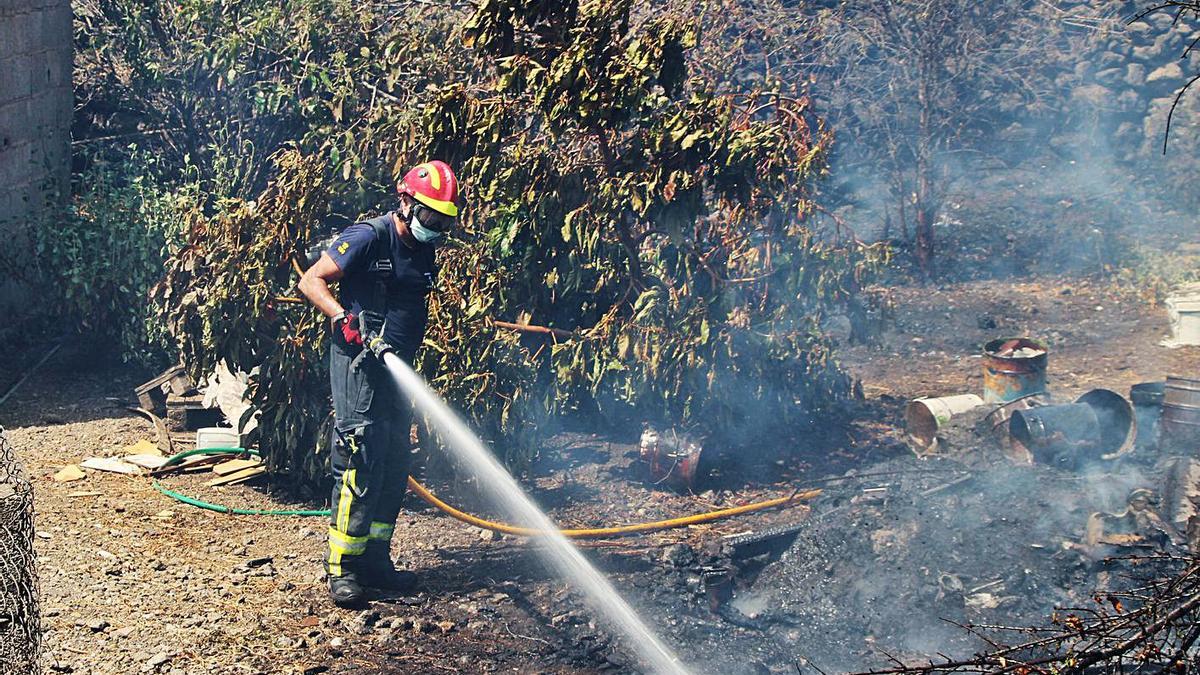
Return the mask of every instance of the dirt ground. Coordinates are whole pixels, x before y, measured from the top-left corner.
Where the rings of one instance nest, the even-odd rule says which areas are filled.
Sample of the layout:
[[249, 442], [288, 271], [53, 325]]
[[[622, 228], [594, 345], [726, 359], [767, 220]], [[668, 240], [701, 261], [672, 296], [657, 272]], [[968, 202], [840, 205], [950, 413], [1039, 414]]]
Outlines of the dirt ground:
[[[366, 611], [346, 611], [328, 604], [321, 570], [326, 522], [320, 517], [237, 517], [193, 508], [157, 493], [148, 478], [89, 472], [85, 480], [57, 484], [50, 477], [64, 465], [114, 453], [155, 433], [146, 421], [124, 410], [140, 378], [119, 368], [93, 366], [87, 345], [70, 345], [0, 409], [0, 419], [35, 482], [46, 672], [99, 673], [563, 673], [630, 672], [629, 658], [605, 631], [591, 622], [579, 600], [539, 564], [534, 545], [511, 537], [496, 537], [460, 523], [410, 497], [393, 550], [422, 576], [422, 591], [413, 597], [377, 597]], [[841, 360], [862, 383], [867, 400], [857, 406], [848, 430], [799, 453], [785, 446], [756, 460], [764, 465], [737, 481], [736, 489], [677, 495], [639, 481], [629, 432], [604, 438], [575, 433], [553, 439], [560, 461], [536, 468], [536, 497], [561, 524], [581, 525], [635, 522], [694, 513], [781, 495], [850, 466], [866, 466], [905, 453], [899, 431], [902, 403], [915, 396], [978, 392], [983, 385], [978, 346], [995, 337], [1029, 335], [1050, 345], [1050, 381], [1053, 392], [1068, 397], [1099, 385], [1125, 394], [1131, 384], [1175, 374], [1200, 375], [1200, 348], [1166, 349], [1158, 344], [1167, 332], [1165, 313], [1099, 280], [1047, 277], [1021, 281], [979, 281], [944, 287], [916, 286], [894, 288], [895, 322], [877, 345], [844, 348]], [[711, 655], [690, 640], [672, 605], [660, 603], [659, 576], [680, 542], [700, 549], [728, 534], [803, 517], [803, 506], [638, 538], [590, 545], [587, 552], [672, 644], [686, 644], [689, 658], [710, 664], [739, 655]], [[237, 506], [284, 506], [258, 487], [205, 488], [201, 477], [167, 478], [171, 487], [216, 502]], [[744, 630], [702, 613], [690, 618], [721, 630]], [[450, 485], [430, 486], [454, 503]]]

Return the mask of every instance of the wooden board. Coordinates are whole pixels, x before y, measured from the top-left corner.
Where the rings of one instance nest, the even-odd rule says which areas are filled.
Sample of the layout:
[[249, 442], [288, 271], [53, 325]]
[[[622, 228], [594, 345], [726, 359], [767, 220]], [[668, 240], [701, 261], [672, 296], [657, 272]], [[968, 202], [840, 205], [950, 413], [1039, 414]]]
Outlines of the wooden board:
[[213, 472], [219, 476], [223, 476], [252, 467], [262, 466], [261, 460], [257, 459], [234, 459], [220, 463], [213, 467]]
[[206, 482], [205, 485], [211, 487], [234, 484], [248, 480], [262, 474], [266, 473], [266, 466], [257, 466], [244, 469]]

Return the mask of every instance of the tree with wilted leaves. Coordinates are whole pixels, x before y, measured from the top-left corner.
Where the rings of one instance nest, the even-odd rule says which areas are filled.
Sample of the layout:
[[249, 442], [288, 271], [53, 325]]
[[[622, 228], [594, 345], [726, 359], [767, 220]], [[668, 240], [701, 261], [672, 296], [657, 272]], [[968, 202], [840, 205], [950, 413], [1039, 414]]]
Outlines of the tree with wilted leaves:
[[[157, 67], [159, 72], [211, 68], [228, 99], [273, 106], [274, 115], [303, 130], [273, 154], [262, 192], [232, 195], [189, 214], [187, 246], [170, 261], [168, 277], [156, 291], [189, 366], [202, 373], [222, 358], [241, 368], [261, 367], [251, 389], [261, 421], [258, 439], [273, 468], [313, 479], [321, 474], [320, 438], [329, 403], [322, 383], [323, 323], [308, 307], [285, 303], [295, 278], [291, 259], [334, 220], [388, 207], [396, 173], [417, 158], [439, 157], [455, 166], [466, 189], [463, 229], [439, 254], [442, 268], [420, 366], [431, 382], [514, 460], [526, 458], [557, 416], [572, 411], [674, 423], [727, 439], [795, 430], [815, 412], [848, 395], [851, 387], [816, 328], [824, 311], [847, 301], [878, 258], [871, 249], [828, 247], [806, 228], [806, 186], [821, 169], [825, 138], [811, 130], [804, 102], [751, 89], [732, 93], [689, 69], [688, 54], [702, 37], [700, 13], [653, 10], [630, 1], [531, 3], [488, 0], [438, 15], [383, 3], [333, 4], [296, 0], [286, 9], [292, 21], [272, 34], [269, 3], [229, 3], [193, 22], [163, 29], [205, 39], [175, 40], [213, 53], [198, 66], [186, 50]], [[506, 324], [535, 324], [551, 332], [512, 331]], [[253, 116], [238, 133], [258, 137]]]

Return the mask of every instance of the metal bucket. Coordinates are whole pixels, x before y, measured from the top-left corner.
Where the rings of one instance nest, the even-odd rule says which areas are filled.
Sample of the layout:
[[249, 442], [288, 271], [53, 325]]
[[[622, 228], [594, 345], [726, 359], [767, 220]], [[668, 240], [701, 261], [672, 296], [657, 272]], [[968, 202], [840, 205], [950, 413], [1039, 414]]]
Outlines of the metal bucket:
[[1038, 393], [1019, 398], [1000, 406], [988, 414], [984, 419], [983, 423], [991, 432], [992, 436], [1002, 449], [1009, 459], [1019, 464], [1033, 464], [1033, 455], [1025, 445], [1013, 438], [1009, 430], [1011, 417], [1017, 410], [1027, 410], [1049, 405], [1051, 401], [1049, 395], [1044, 393]]
[[1135, 443], [1137, 449], [1153, 449], [1156, 443], [1159, 420], [1162, 411], [1165, 383], [1160, 381], [1135, 384], [1130, 389], [1130, 399], [1134, 407], [1137, 429]]
[[1138, 427], [1133, 407], [1126, 399], [1116, 392], [1105, 389], [1094, 389], [1080, 396], [1075, 402], [1090, 405], [1096, 413], [1099, 424], [1100, 435], [1097, 448], [1101, 454], [1101, 459], [1110, 460], [1130, 452], [1134, 447]]
[[1074, 403], [1013, 411], [1009, 428], [1013, 443], [1028, 448], [1036, 460], [1043, 463], [1068, 467], [1076, 467], [1097, 459], [1110, 460], [1127, 453], [1133, 448], [1137, 427], [1132, 405], [1118, 393], [1105, 389], [1094, 389], [1080, 396]]
[[1200, 450], [1200, 380], [1171, 376], [1165, 382], [1162, 409], [1159, 426], [1159, 442], [1164, 448], [1194, 453]]
[[678, 434], [673, 430], [663, 433], [648, 427], [642, 432], [639, 449], [640, 458], [647, 466], [650, 480], [656, 484], [666, 484], [678, 490], [692, 491], [703, 474], [701, 463], [703, 451], [703, 444], [687, 436]]
[[1101, 436], [1099, 419], [1093, 407], [1085, 403], [1072, 403], [1014, 411], [1010, 421], [1010, 432], [1014, 440], [1029, 448], [1037, 462], [1051, 465], [1074, 467], [1082, 457], [1097, 457], [1101, 454], [1098, 449]]
[[[1046, 372], [1048, 351], [1044, 345], [1028, 338], [1001, 338], [989, 342], [983, 346], [984, 391], [983, 400], [988, 403], [1006, 403], [1028, 395], [1047, 392]], [[1033, 350], [1038, 353], [1031, 355], [1017, 355], [1013, 353], [1020, 350]]]
[[910, 402], [905, 411], [906, 427], [910, 447], [919, 454], [927, 454], [936, 451], [938, 430], [955, 415], [965, 412], [983, 404], [983, 399], [973, 394], [965, 394], [952, 396], [935, 398], [919, 398]]

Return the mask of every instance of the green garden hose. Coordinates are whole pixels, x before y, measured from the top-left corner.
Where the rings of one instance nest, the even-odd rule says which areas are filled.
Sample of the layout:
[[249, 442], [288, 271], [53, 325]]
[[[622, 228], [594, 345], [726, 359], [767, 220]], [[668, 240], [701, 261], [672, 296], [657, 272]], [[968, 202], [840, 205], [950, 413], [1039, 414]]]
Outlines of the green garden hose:
[[[315, 516], [328, 517], [330, 513], [329, 509], [321, 510], [273, 510], [237, 508], [215, 504], [184, 495], [165, 487], [156, 478], [153, 482], [154, 489], [163, 494], [186, 504], [215, 512], [239, 515], [262, 516]], [[238, 448], [205, 448], [186, 451], [170, 457], [162, 466], [166, 467], [176, 464], [189, 456], [233, 453], [246, 454], [256, 457], [262, 457], [257, 450]]]

